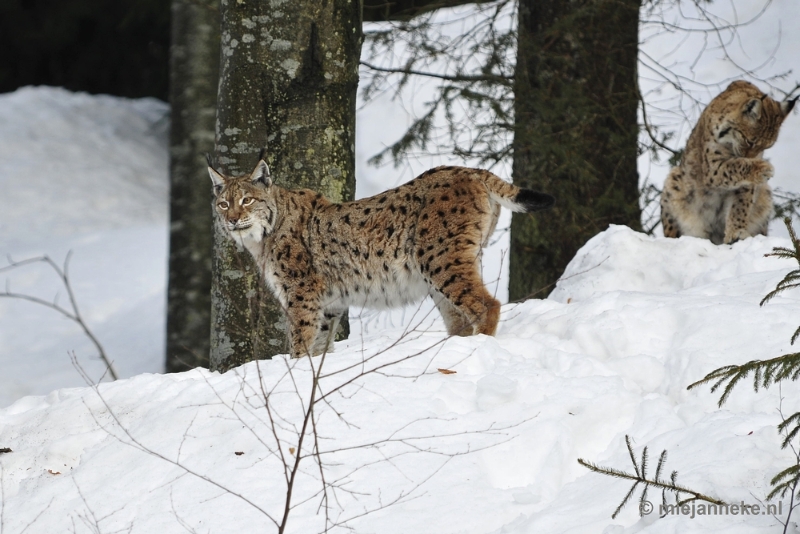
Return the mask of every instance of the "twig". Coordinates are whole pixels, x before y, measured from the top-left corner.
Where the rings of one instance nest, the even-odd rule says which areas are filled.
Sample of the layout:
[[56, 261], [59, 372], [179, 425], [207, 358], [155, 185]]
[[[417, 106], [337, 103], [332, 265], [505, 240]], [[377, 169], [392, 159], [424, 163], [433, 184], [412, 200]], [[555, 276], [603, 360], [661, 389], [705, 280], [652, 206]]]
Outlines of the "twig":
[[[612, 519], [616, 518], [628, 501], [640, 483], [645, 485], [640, 498], [640, 515], [645, 514], [646, 495], [650, 486], [662, 489], [664, 503], [666, 503], [666, 491], [675, 492], [676, 506], [680, 506], [696, 500], [701, 500], [718, 505], [726, 505], [723, 501], [712, 498], [676, 483], [677, 471], [673, 471], [670, 478], [671, 482], [667, 483], [660, 478], [662, 469], [666, 461], [667, 450], [661, 452], [655, 476], [652, 480], [647, 478], [647, 470], [648, 450], [645, 446], [643, 450], [641, 461], [637, 463], [632, 447], [630, 437], [625, 435], [626, 445], [636, 474], [630, 474], [614, 468], [603, 467], [579, 458], [578, 463], [595, 472], [619, 478], [630, 480], [634, 483], [612, 515]], [[681, 500], [680, 493], [688, 494], [692, 498]]]
[[1, 268], [0, 273], [16, 269], [34, 263], [43, 263], [49, 266], [54, 270], [66, 289], [70, 301], [71, 311], [58, 305], [56, 299], [52, 302], [30, 295], [11, 292], [7, 281], [5, 292], [0, 292], [0, 297], [12, 298], [29, 301], [47, 307], [56, 311], [79, 325], [85, 334], [94, 345], [106, 367], [107, 371], [115, 381], [119, 378], [117, 373], [99, 341], [94, 335], [87, 325], [80, 313], [76, 299], [70, 283], [68, 270], [72, 252], [70, 250], [65, 257], [63, 268], [59, 267], [48, 255], [28, 259], [17, 262], [8, 257], [9, 265]]

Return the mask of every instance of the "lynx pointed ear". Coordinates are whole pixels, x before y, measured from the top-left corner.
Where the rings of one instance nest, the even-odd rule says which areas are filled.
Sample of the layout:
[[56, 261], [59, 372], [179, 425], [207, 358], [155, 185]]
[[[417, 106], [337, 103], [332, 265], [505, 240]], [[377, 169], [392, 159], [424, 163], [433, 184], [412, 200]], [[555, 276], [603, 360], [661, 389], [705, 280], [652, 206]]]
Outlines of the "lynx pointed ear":
[[268, 166], [265, 161], [261, 159], [254, 170], [251, 175], [251, 182], [255, 185], [259, 183], [263, 184], [265, 187], [269, 187], [272, 183], [270, 172]]
[[762, 100], [758, 98], [753, 98], [746, 103], [743, 108], [743, 113], [747, 116], [756, 120], [760, 118], [762, 106]]
[[792, 99], [788, 99], [784, 101], [780, 104], [782, 115], [787, 116], [791, 112], [795, 105], [800, 95]]
[[208, 170], [210, 176], [213, 184], [213, 191], [215, 196], [218, 196], [222, 189], [224, 185], [224, 177], [209, 165]]

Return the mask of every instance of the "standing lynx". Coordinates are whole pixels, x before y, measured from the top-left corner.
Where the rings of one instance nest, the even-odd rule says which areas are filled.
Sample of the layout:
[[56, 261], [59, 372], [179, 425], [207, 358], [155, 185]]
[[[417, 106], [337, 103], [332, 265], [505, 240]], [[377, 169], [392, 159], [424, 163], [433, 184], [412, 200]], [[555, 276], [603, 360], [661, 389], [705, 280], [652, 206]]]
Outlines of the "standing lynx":
[[685, 235], [710, 239], [714, 244], [731, 243], [758, 234], [766, 235], [768, 223], [772, 212], [772, 193], [767, 181], [773, 174], [774, 169], [770, 163], [762, 159], [763, 151], [775, 144], [781, 124], [793, 107], [796, 99], [777, 102], [746, 81], [735, 81], [723, 92], [712, 100], [703, 112], [690, 136], [680, 165], [672, 169], [666, 180], [661, 199], [661, 216], [665, 237], [678, 237]]
[[515, 211], [531, 212], [548, 208], [555, 202], [551, 196], [513, 186], [487, 171], [460, 167], [438, 167], [397, 188], [363, 200], [337, 204], [310, 190], [288, 190], [272, 184], [267, 164], [262, 159], [250, 175], [227, 177], [208, 167], [214, 186], [216, 212], [230, 236], [249, 251], [287, 314], [292, 357], [315, 355], [329, 349], [329, 319], [336, 319], [351, 306], [386, 309], [401, 306], [432, 296], [450, 335], [495, 334], [501, 304], [486, 290], [480, 275], [480, 255], [497, 223], [501, 204]]

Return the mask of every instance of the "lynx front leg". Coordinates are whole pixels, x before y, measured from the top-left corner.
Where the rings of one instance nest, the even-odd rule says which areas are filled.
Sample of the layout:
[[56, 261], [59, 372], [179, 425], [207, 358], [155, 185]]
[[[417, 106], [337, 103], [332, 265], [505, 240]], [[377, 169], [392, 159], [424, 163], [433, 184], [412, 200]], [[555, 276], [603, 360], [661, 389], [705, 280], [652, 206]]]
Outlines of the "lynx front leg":
[[316, 336], [311, 353], [316, 355], [333, 351], [333, 343], [338, 331], [341, 317], [346, 311], [339, 310], [334, 311], [329, 310], [324, 313], [322, 322]]
[[728, 245], [749, 237], [753, 235], [749, 230], [750, 222], [753, 218], [755, 205], [755, 187], [748, 185], [732, 192], [728, 214], [725, 220], [725, 236], [724, 243]]
[[774, 169], [770, 163], [760, 158], [748, 158], [739, 157], [726, 160], [715, 169], [706, 178], [706, 184], [711, 187], [717, 187], [727, 189], [736, 189], [744, 185], [757, 185], [766, 183], [773, 175]]

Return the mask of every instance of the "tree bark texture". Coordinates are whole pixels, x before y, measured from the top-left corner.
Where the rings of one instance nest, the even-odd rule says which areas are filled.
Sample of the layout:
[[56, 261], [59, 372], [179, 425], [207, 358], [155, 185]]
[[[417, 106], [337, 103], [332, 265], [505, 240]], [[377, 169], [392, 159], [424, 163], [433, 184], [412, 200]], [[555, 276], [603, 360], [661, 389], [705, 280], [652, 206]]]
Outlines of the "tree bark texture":
[[[305, 187], [313, 189], [335, 201], [352, 200], [355, 190], [355, 111], [361, 41], [361, 3], [357, 0], [221, 0], [222, 36], [216, 134], [216, 156], [219, 170], [231, 176], [250, 172], [256, 164], [261, 147], [267, 147], [266, 158], [274, 182], [283, 187]], [[251, 360], [267, 358], [287, 350], [283, 311], [261, 279], [250, 256], [234, 244], [217, 224], [215, 229], [212, 298], [211, 369], [223, 371]]]
[[557, 202], [553, 210], [536, 215], [514, 214], [511, 227], [510, 271], [509, 295], [512, 300], [523, 299], [538, 291], [537, 296], [544, 297], [561, 274], [569, 261], [587, 240], [613, 223], [640, 229], [640, 215], [637, 166], [637, 69], [639, 0], [519, 0], [518, 56], [515, 77], [515, 126], [513, 174], [514, 181], [554, 195]]
[[219, 17], [218, 0], [172, 0], [172, 37], [170, 67], [171, 132], [170, 149], [171, 210], [166, 370], [170, 372], [184, 371], [199, 366], [208, 367], [209, 360], [212, 235], [211, 185], [206, 168], [205, 154], [213, 151], [219, 63]]

